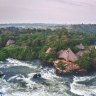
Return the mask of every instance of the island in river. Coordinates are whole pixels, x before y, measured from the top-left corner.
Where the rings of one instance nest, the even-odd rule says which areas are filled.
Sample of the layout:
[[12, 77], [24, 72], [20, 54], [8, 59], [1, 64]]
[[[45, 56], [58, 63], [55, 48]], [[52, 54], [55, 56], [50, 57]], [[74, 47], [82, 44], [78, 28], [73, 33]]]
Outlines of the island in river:
[[[4, 60], [9, 57], [12, 58], [20, 60], [27, 60], [40, 59], [44, 62], [48, 62], [46, 63], [48, 64], [44, 63], [49, 66], [51, 65], [56, 68], [57, 72], [59, 70], [60, 73], [70, 73], [74, 72], [76, 73], [80, 71], [81, 72], [86, 70], [87, 71], [95, 70], [96, 68], [96, 51], [95, 47], [96, 39], [96, 33], [93, 31], [92, 33], [88, 28], [88, 26], [91, 26], [95, 31], [95, 27], [92, 26], [96, 26], [96, 25], [82, 25], [82, 24], [80, 25], [73, 25], [72, 25], [70, 29], [69, 26], [62, 26], [61, 28], [55, 29], [47, 29], [29, 28], [20, 28], [12, 27], [0, 28], [0, 59], [1, 61]], [[82, 26], [86, 29], [87, 30], [82, 30]], [[76, 29], [80, 28], [77, 31]], [[75, 26], [75, 30], [74, 27], [74, 26]], [[81, 31], [80, 29], [81, 27]]]

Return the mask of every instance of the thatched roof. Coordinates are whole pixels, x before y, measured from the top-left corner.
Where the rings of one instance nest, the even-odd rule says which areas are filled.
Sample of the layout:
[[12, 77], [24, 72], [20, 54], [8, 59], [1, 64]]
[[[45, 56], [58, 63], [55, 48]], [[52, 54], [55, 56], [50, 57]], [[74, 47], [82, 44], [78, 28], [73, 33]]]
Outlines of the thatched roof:
[[14, 44], [16, 42], [13, 40], [9, 39], [6, 44], [6, 46], [8, 46]]
[[75, 54], [75, 52], [74, 54], [70, 48], [68, 48], [68, 49], [63, 51], [59, 53], [59, 57], [57, 58], [65, 59], [67, 61], [75, 62], [78, 58]]
[[85, 48], [83, 44], [82, 43], [76, 46], [76, 47], [81, 50], [84, 50]]
[[48, 54], [52, 53], [53, 51], [53, 49], [49, 47], [46, 52]]

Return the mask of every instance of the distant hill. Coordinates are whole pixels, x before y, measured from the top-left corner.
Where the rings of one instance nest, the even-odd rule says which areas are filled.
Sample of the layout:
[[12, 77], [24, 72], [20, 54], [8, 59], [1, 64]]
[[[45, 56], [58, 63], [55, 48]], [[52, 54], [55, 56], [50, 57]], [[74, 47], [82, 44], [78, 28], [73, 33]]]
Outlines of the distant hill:
[[57, 24], [50, 24], [36, 23], [31, 23], [33, 24], [29, 23], [19, 23], [21, 24], [17, 23], [15, 24], [0, 24], [0, 28], [12, 27], [23, 28], [28, 29], [26, 28], [34, 29], [32, 28], [41, 29], [52, 29], [61, 28], [65, 25]]
[[31, 23], [33, 24], [29, 23], [19, 23], [21, 24], [17, 23], [15, 24], [0, 24], [0, 28], [14, 27], [18, 28], [22, 28], [29, 29], [27, 28], [32, 29], [34, 28], [39, 29], [50, 29], [54, 30], [55, 29], [59, 29], [64, 27], [68, 29], [69, 32], [87, 32], [96, 33], [96, 24], [67, 24], [69, 25], [65, 24], [51, 24], [37, 23]]

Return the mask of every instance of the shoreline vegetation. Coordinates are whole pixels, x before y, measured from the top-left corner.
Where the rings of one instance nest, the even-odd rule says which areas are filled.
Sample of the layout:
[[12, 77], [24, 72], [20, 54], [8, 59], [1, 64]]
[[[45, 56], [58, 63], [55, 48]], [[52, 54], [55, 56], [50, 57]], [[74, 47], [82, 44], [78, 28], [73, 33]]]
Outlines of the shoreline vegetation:
[[[69, 32], [67, 28], [64, 27], [64, 28], [52, 30], [50, 29], [29, 29], [21, 28], [9, 27], [7, 28], [0, 28], [0, 61], [2, 61], [9, 57], [12, 58], [20, 60], [28, 60], [39, 59], [43, 61], [48, 63], [47, 66], [49, 63], [49, 67], [51, 64], [56, 70], [58, 69], [60, 73], [80, 72], [94, 70], [96, 70], [96, 51], [95, 47], [96, 39], [96, 35], [95, 33], [85, 32]], [[81, 45], [81, 50], [80, 48]], [[58, 53], [61, 52], [60, 54]], [[83, 50], [82, 48], [83, 46]], [[63, 59], [62, 57], [63, 55]], [[78, 46], [80, 47], [77, 47]]]

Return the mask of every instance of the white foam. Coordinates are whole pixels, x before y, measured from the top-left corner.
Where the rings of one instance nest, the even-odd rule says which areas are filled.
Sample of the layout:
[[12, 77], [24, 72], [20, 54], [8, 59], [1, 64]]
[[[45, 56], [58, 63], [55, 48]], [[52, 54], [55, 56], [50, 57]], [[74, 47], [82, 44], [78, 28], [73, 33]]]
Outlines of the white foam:
[[[61, 80], [62, 79], [58, 76], [56, 76], [55, 69], [53, 68], [47, 68], [47, 67], [43, 69], [40, 69], [40, 66], [39, 68], [37, 62], [38, 63], [37, 61], [36, 64], [37, 64], [35, 67], [34, 64], [35, 66], [35, 62], [32, 63], [34, 63], [33, 65], [28, 63], [17, 60], [16, 59], [8, 58], [7, 61], [8, 62], [4, 64], [0, 64], [4, 68], [15, 66], [25, 66], [33, 69], [34, 68], [34, 69], [37, 68], [36, 71], [38, 72], [32, 73], [28, 73], [26, 78], [24, 75], [20, 75], [22, 74], [22, 72], [18, 74], [18, 71], [17, 74], [14, 76], [10, 77], [7, 81], [7, 83], [5, 79], [4, 81], [4, 77], [1, 81], [0, 79], [0, 90], [1, 90], [0, 92], [3, 92], [4, 94], [4, 96], [71, 96], [67, 94], [66, 91], [67, 89], [65, 88], [67, 88]], [[32, 80], [32, 78], [36, 73], [40, 73], [42, 78], [47, 79], [43, 82], [45, 83], [39, 82], [37, 82], [36, 84], [36, 82]], [[24, 89], [22, 86], [17, 86], [21, 83], [22, 83], [25, 82], [23, 83], [27, 85], [25, 87], [24, 85]], [[16, 83], [10, 81], [13, 80], [13, 81], [16, 80]], [[49, 84], [48, 86], [45, 84]], [[68, 95], [63, 95], [66, 94]], [[34, 72], [33, 70], [32, 72]], [[8, 82], [9, 81], [11, 82]]]
[[12, 64], [9, 66], [25, 66], [31, 68], [32, 68], [34, 67], [30, 64], [23, 62], [20, 61], [12, 58], [8, 58], [7, 61]]
[[[1, 60], [0, 67], [1, 68], [7, 68], [15, 66], [25, 66], [26, 67], [35, 69], [38, 68], [38, 66], [37, 64], [35, 66], [29, 63], [17, 60], [18, 59], [9, 58], [5, 60], [8, 62], [4, 64], [3, 65]], [[42, 66], [39, 66], [40, 69], [41, 67], [42, 69]], [[39, 60], [37, 63], [38, 63], [39, 62], [40, 64]], [[4, 63], [4, 62], [3, 61], [3, 63]], [[32, 63], [33, 63], [33, 62], [32, 61]]]
[[59, 94], [56, 92], [50, 93], [45, 90], [45, 88], [43, 88], [41, 89], [36, 91], [28, 92], [22, 92], [16, 91], [18, 92], [13, 92], [12, 95], [5, 95], [8, 96], [68, 96], [70, 95], [65, 95]]
[[[32, 96], [32, 94], [28, 92], [19, 92], [17, 91], [19, 88], [16, 84], [12, 83], [5, 82], [7, 81], [3, 79], [0, 79], [0, 93], [1, 91], [4, 95], [3, 96]], [[36, 87], [36, 83], [31, 80], [29, 79], [31, 78], [26, 78], [22, 75], [15, 75], [17, 76], [13, 76], [7, 80], [9, 81], [14, 79], [19, 80], [21, 80], [25, 82], [26, 82], [27, 88], [26, 86], [26, 90], [30, 89], [31, 88], [32, 90], [35, 85]], [[14, 90], [15, 87], [15, 92]], [[38, 87], [38, 84], [37, 85]], [[33, 87], [33, 85], [34, 85], [34, 86]], [[21, 93], [21, 94], [20, 95], [20, 93]], [[24, 93], [24, 94], [23, 95], [23, 93]], [[28, 94], [29, 94], [30, 95], [28, 95]]]
[[5, 96], [5, 93], [6, 95], [9, 89], [12, 90], [11, 87], [11, 85], [7, 82], [5, 81], [7, 80], [1, 79], [0, 80], [0, 92], [4, 94], [3, 96]]
[[14, 79], [19, 80], [23, 78], [24, 78], [24, 76], [20, 74], [18, 75], [10, 77], [7, 81], [8, 81], [8, 82]]
[[71, 88], [71, 92], [72, 92], [78, 95], [88, 96], [92, 96], [92, 94], [95, 94], [96, 96], [96, 86], [95, 86], [91, 85], [93, 86], [88, 86], [84, 84], [80, 84], [77, 82], [84, 81], [86, 82], [86, 80], [90, 80], [94, 78], [96, 77], [94, 77], [88, 76], [90, 77], [84, 76], [86, 77], [74, 77], [73, 82], [70, 86]]
[[0, 61], [0, 64], [4, 62], [2, 61]]
[[61, 78], [57, 76], [56, 77], [55, 70], [54, 68], [46, 68], [42, 70], [41, 69], [40, 75], [41, 73], [42, 78], [52, 80], [54, 80], [54, 78]]

